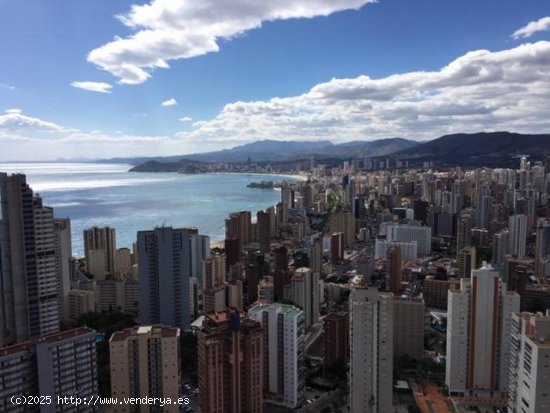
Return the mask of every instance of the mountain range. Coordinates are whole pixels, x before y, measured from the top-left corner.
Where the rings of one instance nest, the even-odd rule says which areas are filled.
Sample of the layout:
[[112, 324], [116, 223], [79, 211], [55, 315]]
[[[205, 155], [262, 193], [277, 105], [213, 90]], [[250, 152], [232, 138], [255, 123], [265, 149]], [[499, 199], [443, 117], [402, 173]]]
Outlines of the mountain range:
[[481, 132], [483, 133], [446, 135], [430, 141], [419, 142], [400, 138], [393, 138], [370, 141], [356, 141], [339, 144], [335, 144], [327, 140], [315, 141], [286, 141], [262, 140], [228, 149], [212, 152], [186, 155], [163, 157], [116, 159], [108, 161], [128, 162], [137, 165], [148, 163], [145, 168], [138, 168], [134, 170], [154, 170], [163, 171], [172, 169], [177, 165], [187, 164], [198, 165], [205, 163], [244, 163], [249, 161], [256, 163], [286, 162], [303, 159], [314, 158], [320, 162], [326, 159], [333, 161], [371, 157], [385, 157], [394, 159], [409, 160], [410, 166], [426, 161], [432, 161], [444, 165], [508, 166], [516, 162], [518, 155], [526, 155], [534, 159], [541, 159], [543, 155], [550, 154], [550, 134], [531, 135], [506, 132]]

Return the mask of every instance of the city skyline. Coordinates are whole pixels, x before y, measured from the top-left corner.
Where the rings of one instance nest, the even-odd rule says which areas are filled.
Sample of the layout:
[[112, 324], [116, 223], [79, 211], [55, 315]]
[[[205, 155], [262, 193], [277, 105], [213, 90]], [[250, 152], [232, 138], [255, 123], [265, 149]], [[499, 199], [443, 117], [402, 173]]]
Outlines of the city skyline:
[[0, 161], [69, 158], [183, 154], [231, 147], [260, 139], [295, 140], [329, 139], [335, 142], [400, 137], [417, 140], [432, 139], [447, 133], [504, 130], [525, 133], [545, 133], [549, 127], [543, 108], [547, 105], [550, 46], [550, 7], [542, 1], [516, 2], [478, 2], [474, 5], [441, 5], [433, 0], [405, 4], [390, 0], [289, 1], [252, 7], [236, 0], [220, 3], [212, 1], [196, 8], [188, 1], [169, 2], [158, 0], [132, 7], [132, 1], [68, 4], [56, 9], [35, 1], [21, 3], [5, 2], [0, 20], [1, 34], [0, 51], [11, 63], [0, 68], [0, 139], [3, 149]]

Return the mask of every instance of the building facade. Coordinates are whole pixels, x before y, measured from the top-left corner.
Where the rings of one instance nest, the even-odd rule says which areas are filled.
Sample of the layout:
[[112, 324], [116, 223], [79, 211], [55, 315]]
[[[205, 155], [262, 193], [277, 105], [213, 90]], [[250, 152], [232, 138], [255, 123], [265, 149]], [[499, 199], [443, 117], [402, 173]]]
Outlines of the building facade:
[[[181, 397], [180, 329], [159, 325], [134, 327], [113, 333], [109, 341], [111, 385], [111, 393], [113, 397], [121, 398], [128, 397], [152, 397], [169, 398], [174, 401]], [[115, 406], [115, 412], [140, 412], [144, 413], [153, 412], [180, 412], [180, 405], [152, 405], [144, 406], [123, 404]]]
[[350, 413], [384, 413], [393, 411], [393, 298], [391, 294], [380, 294], [377, 288], [371, 287], [352, 287], [349, 304], [350, 324]]
[[508, 292], [498, 273], [484, 263], [482, 268], [472, 271], [470, 279], [462, 278], [460, 291], [449, 291], [448, 298], [447, 350], [446, 381], [450, 394], [460, 396], [493, 397], [505, 398], [508, 385], [509, 338], [512, 313], [520, 310], [520, 296], [514, 292]]

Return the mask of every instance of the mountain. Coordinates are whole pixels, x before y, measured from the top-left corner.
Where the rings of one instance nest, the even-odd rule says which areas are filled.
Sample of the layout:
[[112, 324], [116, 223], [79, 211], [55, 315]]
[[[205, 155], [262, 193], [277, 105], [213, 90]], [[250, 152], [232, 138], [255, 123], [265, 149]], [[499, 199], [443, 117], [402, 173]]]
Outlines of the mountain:
[[371, 141], [356, 141], [335, 145], [334, 152], [329, 153], [325, 152], [323, 154], [336, 156], [343, 158], [360, 158], [378, 156], [383, 156], [394, 153], [398, 151], [417, 146], [419, 142], [398, 138], [390, 138]]
[[329, 141], [317, 141], [313, 142], [301, 141], [288, 141], [262, 140], [228, 149], [205, 153], [182, 156], [181, 159], [184, 159], [207, 162], [221, 162], [226, 163], [241, 162], [245, 162], [250, 158], [255, 162], [263, 162], [276, 161], [295, 157], [306, 156], [326, 151], [330, 152], [331, 148], [337, 146]]
[[546, 154], [550, 154], [550, 134], [531, 135], [506, 132], [492, 132], [490, 133], [458, 134], [446, 135], [428, 142], [395, 152], [392, 156], [400, 159], [430, 161], [435, 161], [446, 164], [482, 165], [500, 165], [505, 166], [516, 160], [518, 155], [527, 155], [534, 159], [539, 159]]
[[[401, 138], [391, 138], [372, 141], [356, 141], [339, 144], [335, 144], [327, 140], [315, 141], [290, 141], [262, 140], [218, 151], [183, 155], [166, 156], [104, 159], [96, 162], [105, 163], [126, 163], [137, 165], [152, 161], [160, 163], [177, 163], [184, 160], [200, 162], [223, 163], [246, 163], [250, 157], [251, 162], [258, 163], [282, 162], [312, 157], [319, 158], [349, 159], [354, 158], [361, 158], [373, 156], [384, 156], [400, 150], [415, 146], [419, 143]], [[162, 168], [160, 165], [153, 168]]]
[[269, 162], [290, 160], [313, 156], [318, 157], [331, 157], [344, 159], [386, 155], [397, 151], [417, 145], [419, 143], [400, 138], [393, 138], [371, 141], [356, 141], [339, 144], [334, 144], [329, 141], [285, 141], [263, 140], [220, 151], [182, 156], [181, 159], [186, 159], [207, 162], [246, 162], [249, 158], [254, 162]]

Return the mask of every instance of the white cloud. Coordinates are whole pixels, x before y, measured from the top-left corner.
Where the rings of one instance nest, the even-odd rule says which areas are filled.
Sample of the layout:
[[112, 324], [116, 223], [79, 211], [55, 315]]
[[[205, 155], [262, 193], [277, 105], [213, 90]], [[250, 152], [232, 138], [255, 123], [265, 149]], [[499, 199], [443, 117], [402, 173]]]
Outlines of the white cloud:
[[112, 85], [108, 83], [102, 82], [80, 81], [76, 81], [71, 83], [73, 87], [85, 90], [90, 91], [102, 93], [111, 93]]
[[171, 98], [162, 102], [161, 101], [161, 106], [165, 107], [176, 106], [178, 104], [175, 98]]
[[539, 41], [500, 51], [479, 50], [466, 53], [439, 70], [408, 72], [376, 79], [365, 75], [349, 79], [334, 79], [317, 85], [297, 96], [277, 97], [268, 100], [228, 103], [218, 115], [211, 119], [192, 122], [193, 130], [170, 136], [152, 134], [147, 136], [100, 131], [78, 132], [52, 122], [28, 116], [18, 109], [0, 116], [0, 159], [48, 159], [77, 157], [84, 153], [91, 157], [131, 156], [181, 154], [221, 149], [261, 139], [296, 140], [310, 140], [329, 139], [336, 142], [377, 139], [398, 136], [416, 140], [431, 139], [450, 133], [503, 130], [526, 133], [549, 133], [550, 125], [547, 109], [550, 105], [550, 41]]
[[511, 37], [515, 38], [513, 39], [527, 38], [538, 32], [550, 30], [550, 17], [544, 17], [536, 21], [532, 21], [527, 24], [513, 33]]
[[429, 139], [456, 132], [475, 132], [493, 129], [530, 133], [550, 132], [550, 122], [546, 108], [550, 107], [550, 42], [542, 42], [522, 45], [512, 49], [495, 52], [480, 50], [467, 53], [437, 71], [404, 73], [376, 79], [365, 76], [349, 79], [334, 79], [315, 86], [301, 95], [260, 101], [230, 103], [213, 119], [194, 123], [195, 131], [179, 133], [181, 137], [196, 142], [222, 145], [248, 142], [260, 139], [296, 139], [305, 140], [330, 139], [334, 141], [349, 141], [359, 139], [374, 139], [398, 136], [414, 139]]
[[179, 121], [184, 122], [189, 122], [193, 121], [192, 117], [186, 116], [179, 118]]
[[129, 12], [116, 17], [125, 25], [136, 32], [132, 35], [124, 38], [119, 37], [91, 51], [88, 55], [87, 60], [120, 79], [122, 84], [137, 84], [145, 82], [156, 68], [169, 68], [168, 61], [195, 57], [219, 50], [219, 39], [229, 39], [252, 29], [261, 27], [262, 22], [298, 18], [310, 18], [318, 16], [326, 16], [339, 11], [359, 8], [376, 0], [288, 0], [266, 1], [234, 0], [151, 0], [148, 4], [132, 5]]
[[5, 89], [14, 90], [15, 88], [15, 86], [5, 83], [0, 83], [0, 88]]
[[28, 116], [24, 114], [21, 109], [7, 109], [4, 115], [0, 115], [0, 131], [13, 132], [24, 130], [34, 132], [56, 132], [71, 131], [71, 129], [67, 129], [52, 122], [45, 121], [38, 118]]

